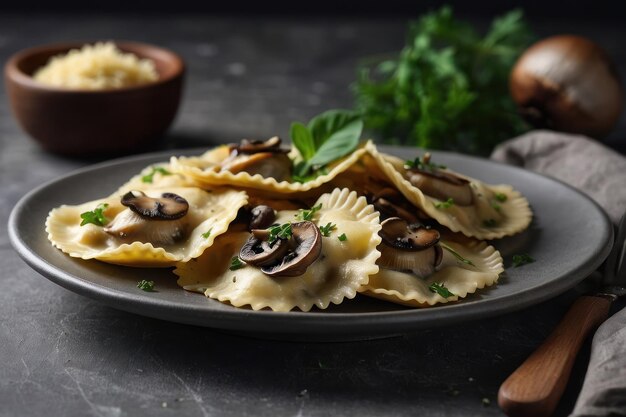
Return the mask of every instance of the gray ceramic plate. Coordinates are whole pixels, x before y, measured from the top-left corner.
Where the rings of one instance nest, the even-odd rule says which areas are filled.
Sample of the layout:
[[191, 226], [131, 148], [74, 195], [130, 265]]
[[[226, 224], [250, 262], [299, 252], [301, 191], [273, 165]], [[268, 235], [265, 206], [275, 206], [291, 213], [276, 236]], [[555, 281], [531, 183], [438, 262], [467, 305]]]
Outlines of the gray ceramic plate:
[[[493, 243], [503, 253], [507, 267], [513, 254], [529, 253], [537, 262], [517, 268], [508, 268], [497, 286], [479, 292], [460, 302], [427, 309], [410, 309], [361, 296], [323, 311], [278, 313], [235, 308], [180, 289], [171, 270], [137, 269], [120, 267], [95, 261], [85, 261], [71, 258], [51, 246], [44, 230], [44, 222], [49, 210], [62, 204], [77, 204], [107, 195], [150, 163], [166, 160], [172, 154], [199, 154], [201, 149], [176, 152], [159, 153], [116, 160], [91, 166], [45, 184], [24, 196], [11, 213], [9, 228], [11, 242], [25, 261], [43, 276], [68, 289], [122, 310], [166, 320], [273, 337], [329, 339], [377, 337], [497, 315], [526, 307], [558, 295], [576, 284], [599, 266], [610, 250], [613, 230], [609, 220], [602, 210], [587, 197], [560, 182], [520, 169], [477, 158], [442, 152], [434, 152], [433, 159], [458, 171], [486, 182], [511, 184], [529, 198], [535, 215], [532, 226], [522, 234]], [[143, 292], [135, 286], [142, 279], [155, 280], [157, 292]], [[415, 149], [387, 148], [387, 152], [405, 157], [416, 154]]]

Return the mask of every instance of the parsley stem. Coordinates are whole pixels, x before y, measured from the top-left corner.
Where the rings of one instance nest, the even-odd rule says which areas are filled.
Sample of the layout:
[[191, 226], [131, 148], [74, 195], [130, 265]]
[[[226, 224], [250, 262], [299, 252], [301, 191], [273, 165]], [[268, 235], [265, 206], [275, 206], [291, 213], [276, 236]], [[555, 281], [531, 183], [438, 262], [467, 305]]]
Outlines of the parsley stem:
[[446, 244], [440, 241], [439, 244], [442, 248], [448, 251], [458, 260], [468, 265], [475, 266], [475, 265], [471, 260], [467, 259], [462, 256], [456, 251]]

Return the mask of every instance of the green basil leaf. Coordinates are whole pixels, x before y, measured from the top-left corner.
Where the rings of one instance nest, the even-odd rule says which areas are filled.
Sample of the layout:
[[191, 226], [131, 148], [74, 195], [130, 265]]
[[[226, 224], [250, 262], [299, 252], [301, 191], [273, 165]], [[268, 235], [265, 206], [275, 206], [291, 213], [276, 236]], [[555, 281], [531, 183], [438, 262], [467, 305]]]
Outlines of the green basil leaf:
[[[320, 176], [328, 174], [329, 170], [324, 167], [321, 167], [311, 173], [307, 173], [310, 171], [310, 166], [303, 162], [302, 164], [298, 164], [300, 171], [298, 171], [294, 168], [294, 174], [292, 176], [293, 181], [301, 183], [305, 183], [314, 180]], [[300, 175], [295, 174], [295, 173], [304, 172], [304, 174]]]
[[363, 128], [363, 120], [357, 119], [344, 126], [341, 130], [334, 132], [318, 149], [314, 156], [308, 162], [308, 166], [322, 166], [338, 159], [350, 153], [357, 147]]
[[315, 145], [311, 133], [307, 127], [301, 123], [297, 122], [291, 123], [290, 135], [293, 143], [300, 153], [305, 161], [311, 159], [315, 153]]
[[[301, 161], [297, 163], [293, 166], [293, 168], [292, 177], [295, 179], [299, 178], [303, 179], [307, 176], [310, 169], [310, 165], [306, 162], [305, 161]], [[305, 182], [307, 181], [303, 181], [301, 182]]]
[[360, 117], [356, 112], [347, 110], [329, 110], [316, 116], [308, 122], [308, 128], [311, 134], [316, 149], [318, 149], [336, 133], [342, 130], [355, 121], [360, 119]]

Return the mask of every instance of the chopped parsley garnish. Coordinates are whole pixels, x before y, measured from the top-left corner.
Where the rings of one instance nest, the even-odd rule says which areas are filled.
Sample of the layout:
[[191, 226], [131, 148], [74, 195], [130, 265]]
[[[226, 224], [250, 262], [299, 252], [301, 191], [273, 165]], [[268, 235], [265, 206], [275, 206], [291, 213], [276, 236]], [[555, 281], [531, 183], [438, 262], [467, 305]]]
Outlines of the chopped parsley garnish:
[[319, 228], [322, 235], [326, 237], [329, 237], [332, 231], [336, 229], [336, 225], [329, 222], [324, 226], [320, 226]]
[[446, 209], [451, 207], [454, 205], [454, 201], [453, 198], [449, 197], [445, 202], [434, 203], [435, 208], [439, 209], [441, 208]]
[[162, 167], [152, 167], [152, 171], [149, 174], [142, 176], [142, 182], [147, 183], [151, 183], [153, 182], [153, 178], [156, 173], [160, 173], [162, 175], [172, 175], [169, 171]]
[[489, 228], [494, 227], [497, 225], [497, 221], [494, 219], [487, 219], [483, 221], [483, 226]]
[[142, 290], [147, 292], [151, 292], [154, 291], [154, 281], [153, 281], [142, 280], [137, 283], [137, 287]]
[[106, 203], [102, 203], [97, 206], [93, 211], [88, 211], [80, 214], [82, 221], [79, 226], [83, 226], [87, 224], [93, 224], [101, 227], [107, 224], [110, 220], [104, 215], [104, 211], [109, 205]]
[[444, 243], [440, 242], [439, 241], [440, 246], [444, 249], [448, 251], [458, 260], [468, 265], [475, 266], [473, 262], [470, 260], [465, 258], [449, 246]]
[[269, 235], [268, 242], [271, 246], [277, 239], [289, 240], [292, 236], [292, 232], [291, 223], [286, 223], [282, 225], [271, 226], [269, 229]]
[[201, 235], [201, 236], [206, 239], [210, 237], [212, 230], [212, 228], [211, 228], [206, 232]]
[[405, 163], [405, 169], [411, 169], [415, 168], [424, 171], [434, 171], [440, 169], [444, 169], [448, 168], [444, 165], [436, 164], [431, 162], [430, 159], [431, 158], [430, 153], [426, 153], [423, 157], [418, 156], [413, 160], [407, 160]]
[[500, 204], [496, 203], [497, 202], [492, 202], [491, 205], [493, 209], [499, 212], [501, 209], [501, 208]]
[[347, 241], [348, 238], [347, 237], [345, 233], [341, 234], [343, 235], [338, 236], [338, 240], [344, 242], [342, 241]]
[[512, 259], [512, 263], [513, 267], [518, 267], [527, 264], [535, 262], [535, 259], [530, 256], [527, 254], [519, 254], [517, 255], [513, 255]]
[[318, 204], [320, 205], [315, 206], [308, 210], [301, 209], [295, 216], [298, 220], [307, 221], [311, 221], [315, 213], [321, 209], [322, 208], [322, 204]]
[[233, 271], [244, 267], [245, 265], [245, 263], [240, 260], [238, 256], [234, 256], [231, 258], [229, 270]]
[[503, 202], [507, 201], [508, 198], [506, 194], [502, 193], [495, 193], [495, 199], [499, 201], [499, 202]]
[[451, 292], [448, 288], [445, 287], [445, 284], [441, 283], [431, 283], [429, 287], [429, 291], [439, 294], [442, 298], [447, 298], [455, 296], [455, 294]]

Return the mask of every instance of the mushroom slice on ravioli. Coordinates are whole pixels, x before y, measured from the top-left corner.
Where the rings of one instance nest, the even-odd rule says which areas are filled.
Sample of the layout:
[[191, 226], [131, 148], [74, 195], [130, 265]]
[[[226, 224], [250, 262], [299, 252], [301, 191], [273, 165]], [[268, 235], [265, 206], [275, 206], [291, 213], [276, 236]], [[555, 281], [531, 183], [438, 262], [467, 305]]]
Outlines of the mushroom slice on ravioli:
[[288, 193], [301, 193], [316, 189], [327, 183], [347, 169], [366, 153], [364, 144], [347, 156], [338, 159], [319, 169], [316, 175], [310, 178], [298, 178], [293, 175], [293, 164], [301, 159], [296, 148], [290, 150], [280, 147], [280, 140], [277, 136], [264, 142], [243, 140], [240, 144], [224, 145], [213, 149], [198, 157], [172, 157], [170, 163], [172, 170], [204, 185], [209, 186], [227, 185], [250, 190], [262, 190], [267, 195], [279, 196]]
[[485, 240], [500, 238], [518, 233], [526, 229], [532, 220], [532, 212], [526, 199], [509, 185], [489, 185], [454, 172], [431, 161], [429, 155], [410, 161], [405, 161], [396, 157], [380, 153], [374, 146], [367, 145], [367, 150], [376, 162], [379, 171], [419, 210], [454, 232], [461, 232], [467, 236]]
[[418, 224], [410, 224], [399, 218], [391, 218], [384, 221], [380, 233], [382, 240], [378, 247], [382, 254], [378, 261], [380, 269], [360, 290], [364, 294], [396, 303], [416, 307], [426, 307], [458, 300], [479, 289], [495, 284], [504, 270], [502, 257], [495, 248], [482, 242], [460, 236], [449, 236], [442, 238], [440, 231]]
[[247, 204], [246, 192], [231, 190], [214, 190], [206, 191], [196, 188], [171, 188], [136, 190], [75, 206], [65, 205], [51, 211], [46, 221], [46, 230], [53, 245], [71, 256], [86, 259], [95, 259], [115, 264], [144, 267], [163, 267], [170, 266], [179, 261], [184, 262], [199, 256], [214, 243], [216, 237], [225, 232], [231, 222], [235, 219], [240, 208]]
[[248, 306], [255, 310], [269, 308], [275, 311], [289, 311], [296, 308], [307, 312], [314, 306], [325, 310], [331, 303], [339, 304], [346, 298], [354, 298], [359, 288], [367, 283], [370, 276], [378, 271], [376, 261], [381, 254], [376, 248], [380, 243], [378, 215], [365, 199], [347, 189], [335, 189], [331, 193], [322, 195], [310, 209], [271, 211], [266, 207], [254, 210], [249, 231], [234, 232], [230, 231], [217, 238], [215, 244], [194, 262], [179, 263], [174, 272], [179, 276], [178, 284], [186, 290], [201, 292], [208, 297], [232, 304], [237, 307]]

